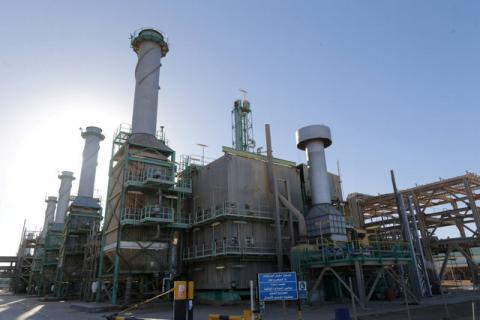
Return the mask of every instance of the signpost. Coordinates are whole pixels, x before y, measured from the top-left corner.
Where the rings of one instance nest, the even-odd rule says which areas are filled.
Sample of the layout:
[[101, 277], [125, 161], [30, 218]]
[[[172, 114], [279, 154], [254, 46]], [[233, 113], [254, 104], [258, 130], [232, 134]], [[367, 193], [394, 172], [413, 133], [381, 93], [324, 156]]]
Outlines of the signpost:
[[308, 298], [307, 283], [306, 281], [298, 281], [298, 285], [299, 299], [304, 299], [304, 300]]
[[259, 273], [258, 278], [259, 300], [262, 301], [275, 301], [298, 300], [298, 296], [297, 279], [295, 272], [280, 272], [276, 273]]

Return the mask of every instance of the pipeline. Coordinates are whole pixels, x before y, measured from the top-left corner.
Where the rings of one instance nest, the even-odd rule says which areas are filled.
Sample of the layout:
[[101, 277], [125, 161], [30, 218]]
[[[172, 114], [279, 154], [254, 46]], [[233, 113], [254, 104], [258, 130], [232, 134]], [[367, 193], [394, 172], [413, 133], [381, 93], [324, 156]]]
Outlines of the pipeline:
[[300, 238], [306, 238], [307, 234], [307, 231], [305, 219], [302, 213], [289, 202], [283, 195], [279, 194], [278, 195], [279, 199], [285, 207], [286, 207], [297, 217], [298, 221], [298, 229]]

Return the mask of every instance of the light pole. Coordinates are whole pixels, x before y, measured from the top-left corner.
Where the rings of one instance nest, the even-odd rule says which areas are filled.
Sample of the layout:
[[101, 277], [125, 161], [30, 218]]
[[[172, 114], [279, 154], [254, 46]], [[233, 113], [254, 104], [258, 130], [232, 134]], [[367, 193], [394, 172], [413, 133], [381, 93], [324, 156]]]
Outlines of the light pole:
[[209, 147], [208, 146], [208, 145], [200, 143], [197, 143], [198, 146], [202, 147], [202, 165], [205, 165], [205, 148]]

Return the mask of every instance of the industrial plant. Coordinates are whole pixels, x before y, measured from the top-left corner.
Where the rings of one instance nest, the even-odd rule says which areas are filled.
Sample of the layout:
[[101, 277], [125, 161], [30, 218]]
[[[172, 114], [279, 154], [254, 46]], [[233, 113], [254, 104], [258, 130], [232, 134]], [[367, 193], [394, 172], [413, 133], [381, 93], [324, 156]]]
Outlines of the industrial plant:
[[[398, 190], [392, 170], [392, 193], [375, 195], [352, 193], [344, 198], [340, 175], [328, 171], [326, 158], [331, 145], [335, 143], [335, 134], [320, 118], [292, 133], [292, 148], [304, 151], [305, 157], [301, 164], [274, 156], [269, 124], [265, 124], [266, 150], [257, 147], [252, 128], [254, 105], [245, 98], [233, 102], [231, 110], [232, 124], [232, 146], [221, 146], [222, 156], [213, 160], [178, 154], [166, 137], [166, 128], [157, 124], [159, 78], [162, 64], [170, 50], [164, 34], [152, 29], [144, 29], [131, 36], [131, 47], [138, 58], [135, 70], [135, 90], [131, 126], [122, 125], [114, 135], [108, 175], [108, 189], [102, 201], [94, 192], [97, 162], [100, 147], [106, 148], [102, 129], [87, 125], [80, 135], [84, 140], [81, 172], [60, 171], [58, 193], [45, 198], [45, 217], [42, 229], [32, 231], [24, 227], [16, 257], [0, 257], [2, 278], [11, 278], [10, 291], [46, 298], [106, 302], [116, 305], [127, 305], [150, 298], [170, 289], [176, 279], [195, 282], [195, 300], [207, 303], [238, 303], [251, 299], [250, 283], [261, 273], [295, 271], [299, 280], [307, 282], [308, 294], [305, 300], [312, 304], [351, 298], [359, 308], [366, 308], [373, 299], [403, 299], [411, 304], [420, 304], [424, 298], [444, 294], [444, 282], [453, 257], [465, 259], [464, 269], [455, 269], [476, 288], [479, 284], [479, 267], [472, 250], [480, 245], [480, 212], [476, 205], [480, 198], [480, 177], [473, 173], [436, 181], [402, 190]], [[447, 238], [438, 235], [443, 228], [455, 228], [459, 236]], [[79, 179], [78, 191], [71, 190], [74, 179]]]

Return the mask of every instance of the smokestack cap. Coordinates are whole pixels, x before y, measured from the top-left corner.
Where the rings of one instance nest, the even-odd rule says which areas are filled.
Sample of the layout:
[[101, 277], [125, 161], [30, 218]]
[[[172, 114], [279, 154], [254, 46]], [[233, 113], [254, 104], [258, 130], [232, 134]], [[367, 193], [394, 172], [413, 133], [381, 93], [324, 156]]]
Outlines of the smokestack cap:
[[45, 200], [45, 202], [55, 202], [57, 201], [57, 197], [55, 196], [48, 196]]
[[164, 35], [160, 32], [156, 30], [152, 29], [143, 29], [139, 32], [131, 35], [131, 46], [136, 53], [138, 54], [141, 42], [149, 41], [157, 43], [161, 47], [162, 53], [162, 57], [165, 57], [169, 50], [168, 44]]
[[102, 129], [98, 127], [93, 126], [89, 126], [87, 127], [86, 127], [85, 131], [82, 131], [81, 135], [84, 139], [85, 138], [88, 136], [95, 136], [99, 137], [100, 140], [104, 140], [105, 136], [102, 133]]
[[296, 140], [298, 149], [305, 150], [309, 142], [319, 140], [323, 141], [325, 148], [329, 147], [332, 143], [330, 128], [324, 125], [311, 125], [298, 129], [296, 132]]
[[75, 180], [74, 173], [70, 171], [62, 171], [62, 173], [58, 175], [58, 178], [61, 179], [70, 178], [71, 180]]

